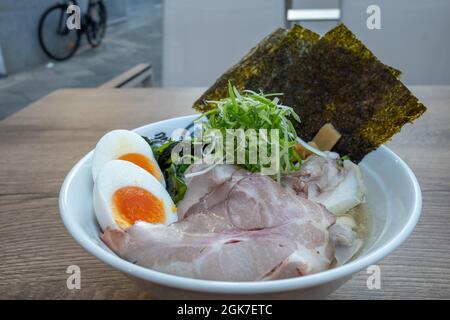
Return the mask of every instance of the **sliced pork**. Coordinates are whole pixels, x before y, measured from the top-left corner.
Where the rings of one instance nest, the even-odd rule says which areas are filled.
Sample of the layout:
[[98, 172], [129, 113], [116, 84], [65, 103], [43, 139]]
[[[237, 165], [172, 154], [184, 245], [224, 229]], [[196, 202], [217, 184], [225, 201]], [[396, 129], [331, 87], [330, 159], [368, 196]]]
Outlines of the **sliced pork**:
[[[210, 170], [209, 165], [203, 164], [194, 164], [189, 166], [184, 175], [188, 176], [185, 180], [187, 187], [186, 193], [183, 199], [177, 205], [178, 210], [177, 210], [179, 218], [183, 219], [189, 208], [198, 202], [201, 197], [215, 189], [219, 185], [227, 181], [238, 168], [232, 165], [220, 164], [215, 166]], [[206, 173], [200, 174], [203, 170], [208, 170]], [[195, 176], [189, 177], [192, 174]]]
[[216, 184], [214, 188], [208, 192], [204, 193], [199, 199], [197, 203], [193, 204], [189, 209], [184, 211], [183, 217], [200, 212], [204, 212], [227, 199], [230, 191], [240, 180], [250, 175], [248, 171], [242, 169], [234, 171], [226, 180], [220, 184]]
[[284, 188], [268, 177], [260, 174], [251, 174], [224, 168], [217, 168], [229, 172], [233, 171], [227, 179], [216, 184], [214, 188], [202, 188], [204, 194], [196, 193], [199, 205], [193, 204], [186, 210], [182, 220], [169, 226], [139, 222], [125, 231], [108, 229], [102, 237], [105, 243], [120, 256], [139, 265], [159, 271], [182, 276], [209, 280], [242, 281], [268, 280], [307, 275], [328, 269], [334, 261], [334, 245], [328, 229], [336, 222], [334, 216], [322, 205], [296, 195], [289, 189]]
[[296, 192], [298, 196], [307, 198], [311, 200], [325, 205], [328, 210], [337, 215], [341, 215], [345, 213], [362, 202], [364, 198], [365, 190], [359, 166], [348, 160], [344, 160], [341, 164], [336, 153], [328, 152], [329, 157], [321, 157], [314, 155], [310, 156], [303, 162], [301, 170], [290, 174], [283, 177], [282, 184]]
[[336, 222], [330, 229], [330, 234], [333, 241], [336, 247], [335, 253], [336, 265], [337, 266], [343, 265], [353, 258], [361, 249], [363, 245], [363, 241], [358, 235], [356, 231], [357, 225], [353, 217], [349, 216], [341, 216], [336, 218]]

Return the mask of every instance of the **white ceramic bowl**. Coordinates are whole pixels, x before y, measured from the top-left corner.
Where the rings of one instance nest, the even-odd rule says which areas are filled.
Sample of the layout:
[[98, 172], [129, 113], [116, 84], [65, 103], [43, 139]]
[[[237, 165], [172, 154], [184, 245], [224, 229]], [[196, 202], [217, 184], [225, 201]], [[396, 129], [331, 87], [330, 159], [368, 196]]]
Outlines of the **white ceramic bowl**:
[[[224, 282], [192, 279], [162, 273], [138, 266], [120, 258], [107, 248], [100, 239], [100, 230], [94, 215], [92, 200], [93, 184], [91, 170], [92, 152], [83, 157], [73, 168], [67, 176], [61, 188], [59, 202], [62, 219], [69, 232], [82, 247], [105, 263], [136, 279], [156, 296], [162, 298], [184, 299], [211, 298], [219, 299], [224, 298], [281, 299], [321, 298], [332, 292], [359, 271], [379, 261], [399, 246], [411, 233], [419, 218], [422, 204], [420, 187], [412, 171], [398, 156], [386, 147], [382, 146], [364, 158], [360, 165], [367, 190], [367, 205], [372, 217], [372, 230], [367, 244], [363, 252], [359, 257], [343, 266], [313, 275], [288, 279], [262, 282]], [[186, 127], [197, 115], [192, 115], [158, 122], [136, 129], [139, 134], [151, 137], [160, 132], [170, 134], [174, 129]]]

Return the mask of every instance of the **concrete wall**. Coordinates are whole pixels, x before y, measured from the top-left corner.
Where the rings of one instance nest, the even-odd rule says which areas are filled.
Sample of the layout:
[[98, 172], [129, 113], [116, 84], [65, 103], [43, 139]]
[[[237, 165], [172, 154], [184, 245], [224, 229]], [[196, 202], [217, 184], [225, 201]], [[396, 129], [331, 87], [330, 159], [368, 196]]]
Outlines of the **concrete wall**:
[[[409, 84], [450, 84], [450, 0], [342, 0], [342, 20], [357, 36], [361, 40], [385, 63], [403, 71], [402, 80]], [[339, 0], [293, 0], [293, 8], [322, 8], [339, 6]], [[374, 4], [381, 8], [381, 30], [369, 30], [366, 26], [367, 15], [366, 10], [368, 6]], [[325, 32], [336, 24], [332, 22], [310, 22], [303, 25], [321, 34]]]
[[284, 0], [164, 0], [163, 39], [163, 86], [204, 86], [209, 85], [224, 71], [235, 63], [265, 36], [278, 27], [284, 27]]
[[50, 0], [28, 1], [4, 0], [0, 2], [0, 41], [2, 48], [7, 72], [11, 74], [37, 65], [46, 59], [39, 46], [37, 32], [37, 27], [40, 14], [55, 1]]
[[[38, 24], [41, 14], [50, 6], [57, 2], [54, 0], [0, 0], [0, 44], [2, 48], [4, 60], [8, 74], [13, 74], [39, 65], [49, 60], [40, 49], [37, 35]], [[107, 7], [110, 19], [111, 20], [126, 16], [126, 1], [120, 0], [105, 0]], [[88, 0], [80, 0], [79, 3], [82, 8], [86, 6]]]
[[119, 19], [125, 18], [127, 15], [128, 1], [126, 0], [104, 0], [105, 3], [107, 7], [108, 13], [108, 17], [110, 20], [110, 22]]
[[6, 75], [6, 66], [4, 62], [2, 50], [1, 45], [0, 46], [0, 78]]
[[[284, 0], [166, 0], [164, 4], [163, 69], [163, 84], [169, 86], [183, 85], [188, 86], [197, 85], [208, 86], [223, 72], [241, 57], [264, 36], [279, 26], [283, 26], [284, 12], [281, 8]], [[403, 71], [402, 80], [408, 84], [450, 84], [450, 0], [342, 0], [342, 20], [382, 61]], [[339, 7], [339, 0], [293, 0], [293, 8], [318, 8]], [[367, 7], [375, 3], [381, 7], [381, 30], [369, 30], [366, 25]], [[321, 34], [336, 26], [336, 22], [311, 22], [303, 24]]]
[[[403, 71], [402, 80], [408, 84], [450, 84], [450, 0], [343, 0], [343, 22], [385, 63]], [[366, 26], [366, 8], [372, 4], [379, 4], [381, 11], [381, 30], [369, 30]]]
[[[336, 0], [292, 0], [292, 9], [318, 9], [339, 8], [341, 3], [346, 0], [340, 0], [342, 1]], [[305, 22], [301, 24], [321, 35], [325, 33], [332, 28], [338, 24], [338, 22], [330, 21], [318, 21], [314, 22]]]

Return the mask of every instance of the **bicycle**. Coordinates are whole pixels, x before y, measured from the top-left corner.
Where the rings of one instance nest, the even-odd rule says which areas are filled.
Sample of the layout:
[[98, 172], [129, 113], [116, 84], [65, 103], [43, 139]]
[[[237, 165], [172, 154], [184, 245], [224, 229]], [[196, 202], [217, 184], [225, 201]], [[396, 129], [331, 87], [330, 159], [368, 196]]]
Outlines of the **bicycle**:
[[80, 29], [74, 29], [72, 30], [67, 27], [67, 21], [71, 14], [67, 12], [67, 8], [71, 5], [78, 5], [77, 0], [69, 0], [52, 6], [46, 10], [40, 18], [38, 32], [40, 46], [48, 57], [54, 60], [61, 61], [66, 60], [73, 56], [79, 48], [82, 34], [86, 33], [88, 43], [94, 48], [100, 45], [106, 32], [107, 16], [106, 7], [102, 0], [89, 0], [87, 10], [80, 18]]

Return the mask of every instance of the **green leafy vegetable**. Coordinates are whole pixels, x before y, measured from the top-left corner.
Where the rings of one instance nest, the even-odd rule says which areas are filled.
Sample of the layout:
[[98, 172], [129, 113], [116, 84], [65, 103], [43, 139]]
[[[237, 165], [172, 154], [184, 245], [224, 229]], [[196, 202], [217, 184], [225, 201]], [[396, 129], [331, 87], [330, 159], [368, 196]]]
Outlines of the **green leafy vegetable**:
[[176, 165], [172, 163], [169, 168], [164, 171], [164, 175], [166, 180], [167, 190], [171, 196], [171, 197], [175, 204], [182, 200], [187, 190], [187, 187], [183, 179], [183, 175], [186, 170], [188, 166], [184, 164], [180, 165]]
[[[228, 129], [239, 129], [244, 131], [254, 128], [257, 140], [262, 139], [271, 144], [270, 130], [274, 129], [278, 132], [280, 149], [278, 155], [279, 167], [275, 177], [280, 178], [281, 173], [289, 172], [300, 168], [301, 160], [294, 147], [297, 142], [297, 134], [290, 119], [300, 122], [298, 115], [289, 107], [282, 105], [278, 98], [282, 94], [274, 93], [266, 94], [245, 90], [241, 93], [229, 83], [228, 90], [229, 97], [212, 103], [216, 106], [198, 118], [208, 117], [209, 121], [204, 124], [203, 130], [218, 129], [225, 138]], [[163, 173], [166, 183], [167, 190], [175, 203], [182, 200], [187, 190], [184, 179], [184, 175], [190, 164], [172, 162], [172, 153], [177, 145], [182, 142], [170, 140], [165, 141], [159, 138], [151, 139], [144, 137], [152, 148], [155, 158]], [[259, 172], [266, 164], [249, 162], [249, 144], [246, 143], [244, 153], [246, 157], [245, 163], [235, 163], [253, 172]], [[199, 142], [195, 136], [189, 143], [195, 144]], [[237, 153], [237, 148], [243, 146], [236, 143], [233, 152]], [[263, 136], [259, 129], [265, 129], [268, 134]], [[202, 148], [207, 147], [208, 143], [200, 141]], [[267, 147], [268, 157], [272, 156], [270, 147]], [[183, 157], [187, 156], [195, 158], [192, 154], [188, 155], [179, 155]]]
[[[210, 119], [204, 125], [204, 131], [211, 129], [218, 129], [225, 138], [228, 129], [240, 129], [245, 131], [249, 129], [255, 129], [258, 141], [261, 139], [267, 139], [271, 142], [269, 137], [262, 136], [258, 129], [266, 129], [268, 134], [272, 128], [278, 130], [280, 150], [279, 155], [279, 170], [277, 174], [278, 177], [282, 173], [298, 170], [301, 164], [301, 160], [293, 148], [297, 142], [297, 134], [291, 121], [301, 122], [298, 116], [291, 108], [281, 104], [278, 97], [283, 94], [273, 93], [267, 94], [259, 93], [249, 90], [245, 90], [241, 93], [233, 86], [229, 82], [228, 87], [228, 97], [217, 101], [208, 101], [209, 104], [214, 105], [212, 109], [204, 113], [199, 119], [206, 116]], [[244, 149], [246, 157], [244, 164], [236, 163], [248, 170], [254, 172], [260, 171], [264, 165], [259, 160], [256, 164], [248, 162], [250, 152], [248, 142]], [[236, 145], [233, 152], [237, 153]]]
[[343, 155], [345, 156], [341, 156], [337, 161], [337, 163], [341, 166], [343, 166], [343, 164], [345, 160], [350, 160], [351, 162], [351, 158], [347, 155]]
[[171, 152], [181, 142], [170, 140], [162, 144], [160, 139], [149, 139], [145, 136], [144, 138], [151, 146], [156, 160], [162, 171], [166, 182], [166, 188], [175, 204], [182, 200], [187, 189], [187, 187], [184, 181], [183, 176], [189, 165], [187, 164], [177, 164], [172, 161]]

